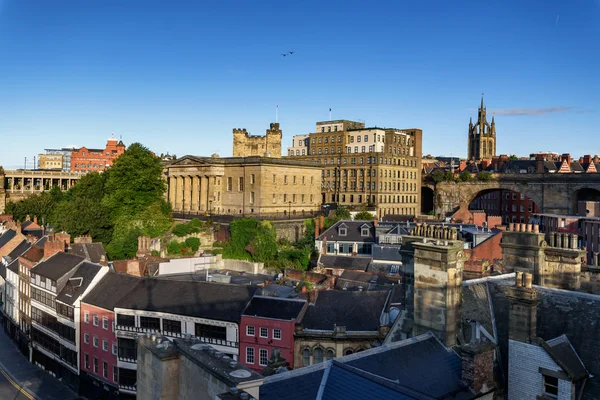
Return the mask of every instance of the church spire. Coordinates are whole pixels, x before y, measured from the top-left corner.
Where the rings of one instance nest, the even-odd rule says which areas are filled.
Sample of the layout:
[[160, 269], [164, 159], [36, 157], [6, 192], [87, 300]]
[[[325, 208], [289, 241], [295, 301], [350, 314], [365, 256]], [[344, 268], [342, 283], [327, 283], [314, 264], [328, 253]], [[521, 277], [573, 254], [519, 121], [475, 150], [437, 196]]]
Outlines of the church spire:
[[484, 93], [482, 93], [481, 102], [481, 104], [480, 109], [483, 110], [484, 108]]

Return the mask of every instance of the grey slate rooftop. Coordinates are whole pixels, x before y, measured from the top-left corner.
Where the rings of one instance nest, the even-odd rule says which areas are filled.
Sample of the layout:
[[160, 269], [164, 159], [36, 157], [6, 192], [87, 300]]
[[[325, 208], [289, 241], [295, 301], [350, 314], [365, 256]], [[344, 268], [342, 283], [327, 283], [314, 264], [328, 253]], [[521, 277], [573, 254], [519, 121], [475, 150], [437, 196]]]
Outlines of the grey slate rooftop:
[[323, 290], [314, 292], [318, 295], [314, 304], [309, 304], [302, 321], [303, 329], [333, 331], [335, 326], [345, 326], [347, 331], [368, 331], [377, 332], [380, 325], [380, 317], [386, 306], [390, 292], [386, 290], [380, 291], [350, 291]]
[[292, 320], [297, 319], [306, 303], [306, 301], [298, 299], [285, 299], [272, 297], [254, 296], [242, 314], [246, 316], [260, 317], [283, 320]]
[[16, 236], [16, 231], [10, 229], [6, 231], [0, 236], [0, 249]]
[[47, 259], [39, 263], [31, 269], [31, 272], [56, 281], [85, 260], [84, 258], [74, 255], [65, 253], [61, 251], [56, 253]]
[[128, 293], [134, 289], [138, 283], [144, 279], [130, 275], [117, 273], [109, 271], [94, 287], [83, 299], [82, 301], [88, 304], [108, 310], [113, 310], [118, 301]]
[[76, 300], [82, 295], [92, 282], [103, 266], [87, 262], [83, 262], [77, 269], [77, 270], [71, 277], [57, 296], [56, 300], [68, 305], [73, 305]]
[[120, 308], [162, 312], [188, 316], [234, 322], [239, 322], [243, 311], [257, 289], [255, 286], [248, 286], [202, 282], [169, 280], [152, 278], [144, 278], [128, 293], [117, 302], [115, 307]]
[[278, 399], [299, 400], [315, 399], [320, 387], [324, 386], [322, 399], [378, 399], [382, 400], [395, 399], [470, 399], [474, 397], [461, 382], [461, 361], [459, 356], [450, 349], [445, 348], [430, 332], [407, 340], [374, 348], [340, 358], [266, 378], [260, 389], [260, 400], [273, 400]]
[[105, 250], [102, 243], [75, 243], [71, 245], [69, 253], [82, 257], [93, 263], [107, 262], [107, 258]]
[[[339, 221], [319, 235], [318, 240], [336, 241], [359, 242], [371, 243], [375, 241], [375, 229], [373, 221], [353, 221], [343, 220]], [[366, 226], [369, 230], [369, 236], [361, 236], [361, 227]], [[346, 235], [340, 235], [340, 228], [346, 228]]]

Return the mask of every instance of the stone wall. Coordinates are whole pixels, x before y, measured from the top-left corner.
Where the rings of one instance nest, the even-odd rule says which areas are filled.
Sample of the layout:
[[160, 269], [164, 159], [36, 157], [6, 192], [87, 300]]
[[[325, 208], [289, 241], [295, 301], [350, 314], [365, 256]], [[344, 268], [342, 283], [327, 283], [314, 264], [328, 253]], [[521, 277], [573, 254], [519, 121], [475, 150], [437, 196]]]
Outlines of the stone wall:
[[224, 259], [222, 261], [222, 268], [237, 271], [250, 273], [255, 274], [269, 274], [270, 272], [264, 268], [264, 263], [256, 262], [252, 262], [240, 260]]
[[174, 399], [179, 398], [180, 386], [179, 372], [180, 366], [180, 361], [179, 356], [175, 354], [165, 357], [161, 357], [155, 354], [145, 346], [140, 343], [138, 347], [137, 372], [137, 398], [151, 400]]
[[292, 243], [293, 243], [303, 238], [306, 230], [304, 219], [299, 219], [301, 220], [273, 221], [272, 222], [277, 234], [277, 239], [283, 239], [287, 240]]
[[267, 152], [272, 157], [280, 158], [282, 150], [282, 132], [279, 123], [271, 123], [270, 128], [266, 130], [266, 135], [262, 136], [253, 136], [249, 135], [246, 129], [233, 129], [233, 157], [264, 156]]

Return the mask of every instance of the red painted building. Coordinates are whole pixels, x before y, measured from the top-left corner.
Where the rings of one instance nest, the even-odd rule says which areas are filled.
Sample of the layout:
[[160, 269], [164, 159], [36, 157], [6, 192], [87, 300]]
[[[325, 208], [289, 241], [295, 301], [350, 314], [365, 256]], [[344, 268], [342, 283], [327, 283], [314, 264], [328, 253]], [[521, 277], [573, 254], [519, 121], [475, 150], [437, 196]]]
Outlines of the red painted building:
[[103, 171], [111, 167], [114, 160], [125, 151], [125, 146], [122, 141], [118, 141], [112, 136], [107, 142], [105, 149], [91, 149], [84, 147], [82, 147], [72, 152], [71, 159], [71, 171], [78, 171], [89, 172], [96, 171], [98, 172]]
[[250, 301], [241, 318], [239, 338], [240, 346], [239, 361], [248, 368], [260, 373], [266, 366], [275, 349], [279, 351], [282, 357], [288, 362], [291, 368], [294, 363], [294, 333], [296, 321], [306, 311], [306, 300], [256, 296]]
[[80, 393], [89, 398], [116, 398], [118, 391], [118, 369], [117, 365], [118, 343], [115, 331], [115, 316], [114, 309], [116, 302], [136, 286], [140, 279], [135, 277], [109, 272], [103, 278], [82, 300], [80, 311], [80, 378]]

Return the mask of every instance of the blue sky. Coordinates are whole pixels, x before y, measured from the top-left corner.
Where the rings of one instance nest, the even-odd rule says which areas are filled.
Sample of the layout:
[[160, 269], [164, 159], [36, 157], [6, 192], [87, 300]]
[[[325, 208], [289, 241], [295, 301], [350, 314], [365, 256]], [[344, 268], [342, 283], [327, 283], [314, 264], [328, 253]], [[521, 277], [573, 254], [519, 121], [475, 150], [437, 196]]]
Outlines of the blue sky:
[[[277, 103], [286, 147], [292, 135], [315, 131], [315, 122], [329, 119], [328, 108], [333, 108], [333, 119], [360, 119], [370, 126], [423, 128], [425, 153], [467, 156], [467, 120], [474, 114], [484, 91], [489, 113], [496, 110], [499, 153], [526, 155], [533, 151], [547, 150], [576, 155], [600, 153], [598, 136], [600, 123], [600, 0], [476, 1], [287, 1], [17, 0], [0, 0], [0, 165], [14, 169], [46, 148], [70, 145], [103, 146], [110, 135], [121, 136], [126, 144], [139, 141], [158, 153], [209, 155], [216, 152], [223, 156], [232, 155], [232, 128], [247, 128], [252, 134], [262, 134], [274, 118]], [[285, 58], [279, 54], [292, 50], [296, 53]]]

